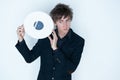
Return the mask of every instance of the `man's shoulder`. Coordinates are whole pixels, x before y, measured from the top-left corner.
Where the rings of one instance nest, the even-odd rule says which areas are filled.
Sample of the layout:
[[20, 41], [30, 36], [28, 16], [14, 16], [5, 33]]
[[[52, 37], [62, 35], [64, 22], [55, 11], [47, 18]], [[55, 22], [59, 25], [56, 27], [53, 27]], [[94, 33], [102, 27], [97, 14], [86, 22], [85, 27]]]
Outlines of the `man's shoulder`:
[[72, 40], [79, 41], [85, 41], [85, 39], [73, 31], [71, 31], [71, 36]]

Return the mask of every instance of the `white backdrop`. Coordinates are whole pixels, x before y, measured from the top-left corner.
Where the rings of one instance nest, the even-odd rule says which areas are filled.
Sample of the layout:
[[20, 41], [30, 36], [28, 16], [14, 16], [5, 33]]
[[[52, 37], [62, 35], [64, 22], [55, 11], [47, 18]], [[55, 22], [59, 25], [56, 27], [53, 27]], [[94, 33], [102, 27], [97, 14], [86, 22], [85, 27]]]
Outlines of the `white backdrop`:
[[[73, 7], [74, 16], [71, 28], [77, 33], [82, 36], [85, 40], [86, 41], [81, 61], [77, 69], [73, 74], [72, 80], [120, 80], [120, 1], [118, 0], [66, 0], [0, 0], [0, 80], [36, 80], [37, 78], [38, 73], [39, 69], [39, 59], [30, 64], [26, 63], [23, 58], [17, 50], [16, 51], [15, 45], [17, 41], [17, 37], [16, 32], [17, 27], [22, 24], [25, 17], [28, 13], [35, 11], [39, 11], [40, 10], [49, 13], [52, 8], [58, 3], [64, 3], [68, 4], [72, 9]], [[36, 40], [26, 35], [25, 38], [30, 49], [35, 44]]]

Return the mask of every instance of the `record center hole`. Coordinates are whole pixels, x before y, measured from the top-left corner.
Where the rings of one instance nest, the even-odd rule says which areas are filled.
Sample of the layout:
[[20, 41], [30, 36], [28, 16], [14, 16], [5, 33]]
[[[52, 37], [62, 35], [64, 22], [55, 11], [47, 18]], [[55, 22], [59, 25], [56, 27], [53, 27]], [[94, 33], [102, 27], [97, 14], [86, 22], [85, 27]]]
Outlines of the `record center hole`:
[[34, 24], [35, 29], [40, 30], [44, 27], [43, 23], [40, 21], [36, 21]]

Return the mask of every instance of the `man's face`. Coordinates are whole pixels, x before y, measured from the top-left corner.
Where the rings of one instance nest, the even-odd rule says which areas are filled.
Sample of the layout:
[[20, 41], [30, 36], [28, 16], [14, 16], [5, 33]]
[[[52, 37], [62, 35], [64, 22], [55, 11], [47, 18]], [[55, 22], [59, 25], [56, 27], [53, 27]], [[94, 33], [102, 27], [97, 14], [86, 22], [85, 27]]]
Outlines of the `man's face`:
[[56, 21], [55, 25], [56, 25], [58, 30], [60, 34], [67, 34], [70, 28], [70, 25], [71, 21], [70, 17], [63, 18], [65, 17], [63, 16], [62, 18]]

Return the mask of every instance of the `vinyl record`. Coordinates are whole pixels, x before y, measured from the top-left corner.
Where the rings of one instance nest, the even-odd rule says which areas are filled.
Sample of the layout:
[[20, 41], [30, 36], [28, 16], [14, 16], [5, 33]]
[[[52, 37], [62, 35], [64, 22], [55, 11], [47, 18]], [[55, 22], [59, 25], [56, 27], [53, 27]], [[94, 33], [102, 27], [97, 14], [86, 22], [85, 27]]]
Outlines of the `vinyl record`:
[[32, 37], [38, 39], [42, 39], [47, 37], [51, 34], [53, 29], [54, 29], [54, 24], [52, 19], [47, 13], [41, 12], [33, 12], [27, 16], [26, 17], [24, 21], [25, 32]]

